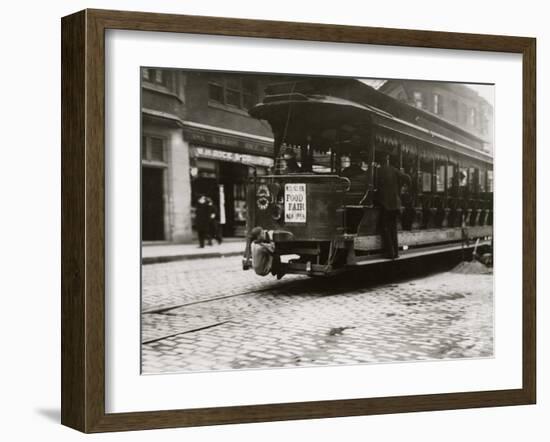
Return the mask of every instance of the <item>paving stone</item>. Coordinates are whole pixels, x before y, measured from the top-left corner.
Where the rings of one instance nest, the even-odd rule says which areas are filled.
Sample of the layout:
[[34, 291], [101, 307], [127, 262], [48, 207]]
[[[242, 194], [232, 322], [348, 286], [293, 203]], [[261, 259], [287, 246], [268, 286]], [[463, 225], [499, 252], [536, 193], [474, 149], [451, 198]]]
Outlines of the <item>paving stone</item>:
[[[142, 341], [158, 340], [142, 345], [142, 372], [152, 373], [348, 364], [443, 359], [493, 357], [493, 298], [492, 275], [471, 275], [444, 273], [391, 284], [363, 285], [343, 279], [316, 279], [288, 275], [280, 281], [269, 277], [263, 278], [240, 269], [240, 257], [222, 259], [205, 259], [143, 266], [142, 327]], [[172, 310], [150, 314], [146, 312], [167, 307]]]

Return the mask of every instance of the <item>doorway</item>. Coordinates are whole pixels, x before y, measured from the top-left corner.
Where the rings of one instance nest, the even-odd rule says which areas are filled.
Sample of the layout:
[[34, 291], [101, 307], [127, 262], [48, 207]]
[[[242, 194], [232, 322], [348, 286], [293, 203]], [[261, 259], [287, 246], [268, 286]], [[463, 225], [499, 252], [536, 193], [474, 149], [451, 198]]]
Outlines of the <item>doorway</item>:
[[142, 166], [142, 241], [158, 241], [165, 240], [164, 217], [164, 168]]
[[248, 175], [248, 166], [239, 163], [219, 162], [219, 183], [223, 185], [224, 199], [225, 223], [223, 226], [223, 235], [227, 237], [241, 237], [245, 235], [246, 205], [246, 182]]

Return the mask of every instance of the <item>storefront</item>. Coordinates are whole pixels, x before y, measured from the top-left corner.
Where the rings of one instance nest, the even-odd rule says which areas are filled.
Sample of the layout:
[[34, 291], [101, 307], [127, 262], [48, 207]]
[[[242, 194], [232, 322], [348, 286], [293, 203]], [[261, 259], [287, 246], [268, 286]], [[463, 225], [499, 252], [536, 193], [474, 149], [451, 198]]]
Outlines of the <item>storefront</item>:
[[148, 114], [143, 117], [141, 152], [141, 208], [142, 240], [146, 243], [168, 242], [177, 243], [188, 243], [196, 240], [195, 209], [199, 195], [204, 195], [212, 199], [223, 237], [242, 237], [245, 233], [246, 207], [246, 183], [249, 176], [266, 174], [273, 164], [271, 139], [250, 134], [183, 121], [175, 121]]
[[224, 237], [241, 237], [245, 235], [246, 205], [246, 184], [247, 178], [255, 174], [264, 175], [273, 164], [273, 160], [268, 157], [227, 151], [209, 147], [191, 144], [190, 153], [192, 201], [194, 206], [200, 195], [204, 195], [212, 199], [216, 208], [220, 225]]

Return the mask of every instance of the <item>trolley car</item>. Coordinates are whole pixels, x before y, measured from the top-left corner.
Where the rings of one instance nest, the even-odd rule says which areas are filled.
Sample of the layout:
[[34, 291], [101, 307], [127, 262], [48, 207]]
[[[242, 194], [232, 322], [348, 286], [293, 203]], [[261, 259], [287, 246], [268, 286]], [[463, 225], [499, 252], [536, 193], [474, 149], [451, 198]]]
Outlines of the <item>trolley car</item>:
[[[294, 255], [282, 264], [278, 274], [295, 273], [313, 276], [329, 275], [357, 266], [381, 261], [383, 248], [380, 232], [380, 208], [376, 203], [378, 166], [389, 156], [391, 163], [411, 177], [411, 184], [400, 189], [402, 204], [398, 224], [399, 259], [460, 249], [492, 238], [493, 210], [493, 156], [484, 149], [485, 140], [435, 115], [396, 100], [355, 79], [330, 79], [316, 78], [268, 86], [263, 101], [248, 111], [254, 117], [269, 122], [274, 135], [273, 168], [268, 175], [250, 177], [247, 186], [247, 233], [256, 226], [264, 230], [266, 240], [273, 243], [276, 256]], [[350, 160], [361, 163], [362, 173], [358, 182], [344, 172]], [[292, 169], [282, 154], [294, 153], [300, 169]], [[243, 260], [243, 269], [251, 267], [250, 241], [248, 240]]]

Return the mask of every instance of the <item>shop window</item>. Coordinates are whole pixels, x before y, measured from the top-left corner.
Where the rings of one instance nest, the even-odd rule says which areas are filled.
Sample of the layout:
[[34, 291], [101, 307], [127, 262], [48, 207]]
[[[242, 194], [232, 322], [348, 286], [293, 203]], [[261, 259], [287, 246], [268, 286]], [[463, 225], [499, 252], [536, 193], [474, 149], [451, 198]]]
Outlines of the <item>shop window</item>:
[[246, 184], [239, 183], [233, 185], [234, 209], [234, 222], [238, 223], [242, 223], [246, 222]]
[[218, 175], [217, 170], [216, 162], [215, 161], [200, 159], [196, 159], [195, 162], [198, 172], [198, 178], [216, 179]]

